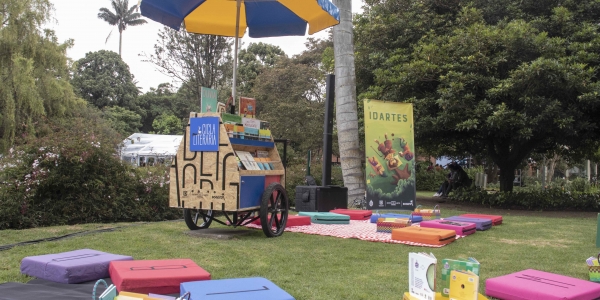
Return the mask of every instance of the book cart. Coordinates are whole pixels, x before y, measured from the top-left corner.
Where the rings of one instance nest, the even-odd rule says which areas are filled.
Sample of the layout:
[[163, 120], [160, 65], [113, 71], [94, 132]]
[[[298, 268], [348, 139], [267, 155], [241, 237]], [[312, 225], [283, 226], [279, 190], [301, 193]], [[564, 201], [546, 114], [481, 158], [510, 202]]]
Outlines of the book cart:
[[[190, 113], [190, 120], [170, 171], [170, 207], [183, 208], [185, 222], [190, 230], [207, 229], [213, 221], [224, 225], [236, 227], [246, 225], [260, 218], [262, 229], [267, 237], [276, 237], [283, 233], [288, 218], [289, 202], [284, 186], [285, 182], [285, 170], [272, 137], [267, 140], [252, 139], [247, 136], [245, 138], [229, 137], [220, 114], [210, 113]], [[190, 124], [199, 120], [194, 118], [209, 118], [216, 121], [214, 117], [218, 117], [218, 151], [190, 151], [190, 144], [196, 133], [190, 134]], [[236, 151], [252, 152], [261, 151], [268, 154], [269, 170], [243, 170], [236, 156]]]

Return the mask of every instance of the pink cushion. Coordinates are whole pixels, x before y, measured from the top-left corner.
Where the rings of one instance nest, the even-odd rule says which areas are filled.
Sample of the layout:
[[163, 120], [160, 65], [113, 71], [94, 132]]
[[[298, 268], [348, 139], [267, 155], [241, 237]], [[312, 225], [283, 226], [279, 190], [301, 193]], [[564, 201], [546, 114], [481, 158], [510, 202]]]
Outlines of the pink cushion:
[[584, 280], [551, 273], [529, 269], [526, 270], [486, 280], [486, 295], [505, 300], [590, 300], [600, 298], [600, 284]]

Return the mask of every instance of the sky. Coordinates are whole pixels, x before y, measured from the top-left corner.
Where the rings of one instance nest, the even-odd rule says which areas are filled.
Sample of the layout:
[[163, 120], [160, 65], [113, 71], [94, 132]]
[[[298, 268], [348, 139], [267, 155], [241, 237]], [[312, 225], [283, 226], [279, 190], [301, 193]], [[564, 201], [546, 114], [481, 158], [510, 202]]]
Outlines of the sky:
[[[85, 53], [103, 50], [109, 50], [119, 53], [119, 33], [117, 28], [96, 17], [101, 7], [106, 7], [111, 9], [110, 0], [50, 0], [54, 6], [54, 20], [46, 26], [54, 30], [60, 43], [70, 39], [74, 39], [74, 47], [68, 50], [67, 56], [75, 60], [85, 57]], [[157, 87], [160, 83], [173, 82], [170, 78], [157, 71], [154, 65], [143, 61], [143, 54], [153, 54], [159, 31], [163, 26], [157, 22], [147, 19], [148, 23], [140, 26], [129, 27], [123, 32], [122, 55], [123, 60], [128, 64], [138, 86], [143, 92], [147, 92], [150, 87]], [[262, 42], [277, 45], [289, 56], [301, 53], [305, 48], [304, 44], [307, 37], [283, 37], [255, 39], [245, 37], [241, 40], [246, 46], [250, 43]], [[353, 13], [362, 12], [363, 0], [352, 0]], [[325, 38], [328, 30], [324, 30], [311, 37]], [[134, 0], [129, 0], [130, 6], [138, 2]], [[110, 39], [106, 39], [110, 33]]]

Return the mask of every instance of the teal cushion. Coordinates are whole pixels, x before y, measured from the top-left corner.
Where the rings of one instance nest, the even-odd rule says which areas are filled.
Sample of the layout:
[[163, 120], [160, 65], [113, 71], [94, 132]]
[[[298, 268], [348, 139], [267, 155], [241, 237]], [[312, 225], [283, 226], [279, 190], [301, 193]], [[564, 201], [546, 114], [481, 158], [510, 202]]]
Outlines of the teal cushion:
[[[349, 221], [351, 216], [334, 213], [328, 212], [299, 212], [298, 215], [303, 216], [308, 216], [310, 217], [312, 222], [315, 223], [320, 223], [317, 221]], [[342, 224], [348, 224], [346, 223], [348, 222], [344, 223]]]
[[350, 222], [350, 220], [313, 220], [312, 223], [319, 224], [349, 224]]

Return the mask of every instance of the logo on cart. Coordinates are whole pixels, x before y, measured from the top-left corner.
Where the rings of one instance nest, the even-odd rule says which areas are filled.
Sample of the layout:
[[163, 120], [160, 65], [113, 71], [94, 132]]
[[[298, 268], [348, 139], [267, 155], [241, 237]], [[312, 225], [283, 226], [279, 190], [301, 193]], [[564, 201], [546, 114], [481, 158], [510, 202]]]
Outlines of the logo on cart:
[[199, 117], [199, 118], [190, 118], [190, 151], [195, 152], [217, 152], [219, 149], [219, 132], [220, 130], [218, 117]]

